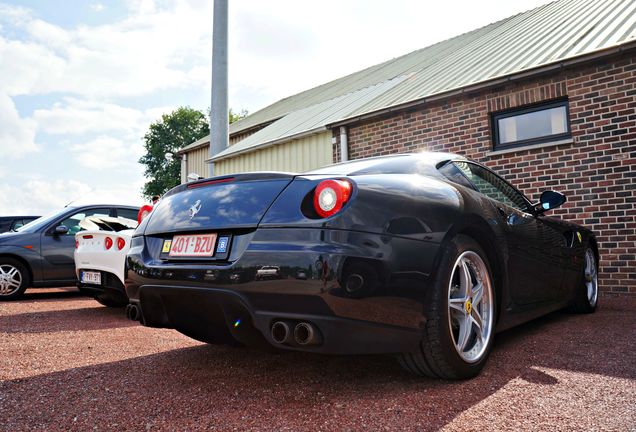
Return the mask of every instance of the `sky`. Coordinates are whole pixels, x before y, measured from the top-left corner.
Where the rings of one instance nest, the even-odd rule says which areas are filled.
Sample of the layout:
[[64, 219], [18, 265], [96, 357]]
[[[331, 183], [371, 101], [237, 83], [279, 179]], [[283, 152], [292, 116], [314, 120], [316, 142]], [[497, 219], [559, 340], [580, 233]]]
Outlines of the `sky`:
[[[136, 161], [144, 154], [143, 137], [150, 124], [182, 105], [206, 111], [210, 105], [212, 0], [28, 0], [0, 2], [0, 215], [46, 214], [70, 203], [142, 204], [143, 166]], [[235, 110], [256, 111], [283, 98], [340, 77], [549, 2], [545, 0], [447, 0], [443, 2], [408, 0], [269, 0], [229, 0], [229, 105]]]

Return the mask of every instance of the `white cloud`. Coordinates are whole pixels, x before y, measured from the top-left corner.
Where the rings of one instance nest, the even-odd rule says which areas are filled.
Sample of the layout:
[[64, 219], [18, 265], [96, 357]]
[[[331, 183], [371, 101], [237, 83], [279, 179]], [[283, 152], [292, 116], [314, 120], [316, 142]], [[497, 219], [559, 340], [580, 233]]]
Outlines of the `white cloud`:
[[51, 49], [37, 42], [27, 42], [6, 39], [0, 36], [0, 58], [2, 62], [0, 68], [0, 94], [12, 96], [19, 95], [45, 93], [52, 90], [52, 83], [64, 75], [65, 61], [54, 53]]
[[103, 4], [99, 3], [93, 3], [89, 5], [91, 9], [92, 10], [96, 12], [102, 12], [105, 8], [105, 6]]
[[112, 103], [86, 100], [74, 98], [66, 98], [61, 102], [56, 102], [51, 109], [38, 109], [34, 111], [33, 117], [39, 126], [41, 131], [51, 134], [63, 134], [67, 135], [88, 134], [94, 135], [106, 132], [115, 132], [135, 135], [140, 140], [150, 124], [155, 121], [163, 114], [172, 111], [175, 107], [159, 107], [146, 110], [140, 110]]
[[36, 179], [29, 180], [19, 186], [12, 186], [8, 184], [0, 184], [0, 206], [3, 210], [3, 214], [44, 214], [49, 212], [53, 209], [59, 209], [63, 207], [71, 201], [90, 192], [91, 188], [84, 183], [78, 181], [56, 180], [45, 180]]
[[74, 205], [95, 204], [110, 204], [139, 205], [143, 203], [140, 195], [140, 191], [143, 184], [143, 179], [137, 179], [132, 182], [118, 182], [114, 179], [112, 183], [104, 184], [93, 184], [89, 181], [65, 180], [51, 180], [33, 179], [18, 185], [0, 183], [0, 207], [3, 215], [11, 215], [28, 214], [43, 215], [61, 209], [70, 202]]
[[204, 3], [198, 5], [183, 1], [174, 2], [174, 7], [159, 10], [151, 2], [139, 1], [132, 5], [134, 11], [128, 18], [109, 24], [93, 26], [79, 26], [69, 30], [38, 19], [20, 9], [9, 9], [6, 15], [1, 17], [16, 29], [29, 35], [32, 40], [26, 41], [0, 39], [0, 56], [3, 60], [0, 70], [0, 87], [10, 95], [57, 92], [86, 96], [102, 96], [106, 97], [144, 95], [160, 89], [199, 87], [206, 84], [196, 80], [197, 75], [192, 76], [191, 71], [204, 65], [209, 66], [209, 51], [203, 48], [210, 43], [209, 17], [212, 13], [206, 14]]
[[[72, 145], [71, 150], [75, 155], [75, 160], [81, 165], [85, 167], [97, 170], [121, 171], [139, 170], [138, 159], [143, 155], [143, 147], [141, 143], [127, 143], [121, 140], [107, 136], [100, 136], [85, 143]], [[113, 173], [113, 178], [118, 174]]]
[[36, 124], [33, 120], [21, 118], [18, 113], [12, 100], [7, 96], [0, 93], [0, 159], [17, 159], [30, 152], [36, 151], [38, 147], [35, 143]]
[[37, 41], [43, 44], [43, 45], [58, 49], [64, 49], [68, 44], [72, 42], [70, 33], [62, 28], [53, 24], [44, 21], [39, 19], [33, 19], [28, 22], [28, 26], [26, 28], [30, 35]]

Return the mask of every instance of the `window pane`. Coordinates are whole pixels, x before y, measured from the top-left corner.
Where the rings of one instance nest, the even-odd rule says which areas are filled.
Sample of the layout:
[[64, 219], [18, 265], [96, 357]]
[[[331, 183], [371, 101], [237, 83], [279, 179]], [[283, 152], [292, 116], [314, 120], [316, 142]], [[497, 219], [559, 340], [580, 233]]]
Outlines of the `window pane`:
[[110, 209], [106, 208], [101, 208], [99, 209], [92, 209], [83, 211], [75, 214], [64, 220], [59, 224], [66, 226], [69, 230], [66, 235], [74, 235], [79, 232], [83, 230], [79, 224], [85, 217], [90, 216], [109, 216]]
[[543, 110], [531, 112], [514, 116], [498, 119], [499, 143], [502, 144], [560, 134], [567, 133], [566, 106], [560, 106]]
[[462, 185], [471, 189], [475, 189], [472, 185], [466, 178], [462, 173], [458, 167], [453, 163], [449, 163], [438, 169], [445, 177], [454, 182]]
[[453, 162], [470, 180], [477, 188], [482, 193], [490, 198], [500, 202], [518, 210], [526, 212], [528, 211], [527, 203], [523, 196], [519, 193], [501, 178], [489, 171], [475, 164], [463, 162]]
[[25, 221], [23, 220], [15, 220], [13, 225], [11, 229], [14, 230], [18, 230], [16, 229], [20, 228], [25, 225]]
[[117, 208], [117, 214], [119, 218], [123, 218], [128, 219], [133, 221], [137, 221], [138, 211], [138, 210], [127, 209]]

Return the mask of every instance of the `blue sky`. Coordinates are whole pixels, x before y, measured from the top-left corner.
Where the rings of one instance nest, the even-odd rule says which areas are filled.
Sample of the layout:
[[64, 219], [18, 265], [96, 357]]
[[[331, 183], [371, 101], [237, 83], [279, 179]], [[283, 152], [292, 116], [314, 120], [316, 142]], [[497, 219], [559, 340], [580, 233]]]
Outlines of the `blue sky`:
[[[180, 105], [205, 110], [209, 105], [210, 81], [212, 0], [25, 0], [8, 2], [0, 0], [0, 215], [24, 213], [45, 214], [73, 201], [142, 204], [143, 167], [136, 162], [143, 153], [143, 135], [150, 124]], [[230, 107], [255, 111], [282, 98], [355, 71], [426, 46], [547, 2], [547, 0], [502, 0], [427, 2], [411, 0], [367, 1], [230, 0]]]

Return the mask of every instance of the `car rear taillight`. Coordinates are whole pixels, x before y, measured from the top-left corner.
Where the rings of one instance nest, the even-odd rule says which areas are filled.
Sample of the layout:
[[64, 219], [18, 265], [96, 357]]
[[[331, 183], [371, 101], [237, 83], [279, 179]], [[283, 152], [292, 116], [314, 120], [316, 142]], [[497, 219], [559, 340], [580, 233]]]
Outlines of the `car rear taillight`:
[[118, 250], [122, 250], [125, 247], [126, 243], [124, 239], [122, 238], [118, 238], [117, 243]]
[[111, 248], [113, 245], [113, 241], [110, 237], [106, 237], [104, 243], [106, 251], [107, 250], [111, 249]]
[[75, 242], [75, 249], [78, 249], [79, 247], [79, 242], [77, 239]]
[[331, 216], [339, 211], [350, 198], [352, 188], [351, 183], [345, 180], [339, 180], [329, 179], [319, 183], [315, 190], [314, 197], [314, 210], [323, 218]]

